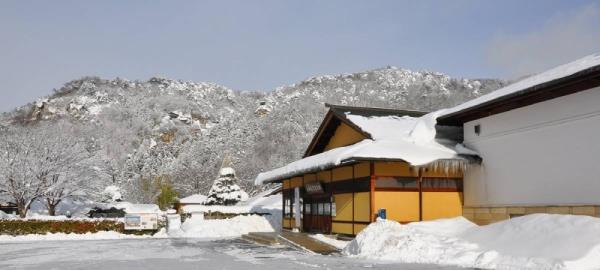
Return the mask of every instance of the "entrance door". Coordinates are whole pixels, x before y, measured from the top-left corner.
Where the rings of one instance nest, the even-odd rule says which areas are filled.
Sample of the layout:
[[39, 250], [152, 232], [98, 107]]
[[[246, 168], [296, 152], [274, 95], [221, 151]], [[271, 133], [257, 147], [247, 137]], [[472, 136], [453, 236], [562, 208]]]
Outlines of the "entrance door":
[[304, 198], [304, 230], [309, 232], [330, 233], [331, 231], [331, 206], [330, 197], [315, 197], [311, 198]]

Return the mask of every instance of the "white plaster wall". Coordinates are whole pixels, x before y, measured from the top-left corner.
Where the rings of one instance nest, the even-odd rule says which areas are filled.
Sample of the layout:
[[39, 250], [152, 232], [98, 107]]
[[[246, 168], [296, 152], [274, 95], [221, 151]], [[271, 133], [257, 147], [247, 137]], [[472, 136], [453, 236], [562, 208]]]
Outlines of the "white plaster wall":
[[[464, 183], [465, 206], [549, 205], [600, 204], [600, 87], [588, 90], [469, 122], [464, 124], [465, 145], [479, 152], [483, 159], [482, 166], [472, 168], [466, 172]], [[476, 124], [481, 124], [481, 134], [476, 136], [473, 129]]]

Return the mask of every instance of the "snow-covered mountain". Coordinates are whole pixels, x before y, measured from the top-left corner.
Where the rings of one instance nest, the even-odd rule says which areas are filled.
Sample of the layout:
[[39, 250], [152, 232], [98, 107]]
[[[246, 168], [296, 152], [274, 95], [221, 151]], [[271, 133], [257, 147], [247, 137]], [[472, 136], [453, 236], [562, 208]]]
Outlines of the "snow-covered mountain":
[[[15, 125], [64, 118], [70, 119], [87, 128], [87, 135], [112, 181], [124, 185], [136, 179], [165, 177], [174, 182], [183, 195], [194, 192], [207, 192], [216, 176], [222, 160], [226, 155], [231, 158], [243, 188], [252, 192], [250, 181], [261, 171], [283, 165], [300, 157], [313, 135], [326, 111], [324, 103], [420, 110], [428, 111], [450, 106], [489, 92], [505, 85], [505, 81], [489, 79], [456, 79], [440, 73], [423, 71], [418, 72], [391, 67], [358, 73], [318, 76], [268, 92], [236, 91], [217, 84], [188, 82], [153, 77], [147, 81], [132, 81], [118, 78], [109, 80], [93, 77], [87, 77], [69, 82], [53, 94], [5, 114], [0, 121], [0, 126]], [[146, 198], [134, 198], [141, 201]]]

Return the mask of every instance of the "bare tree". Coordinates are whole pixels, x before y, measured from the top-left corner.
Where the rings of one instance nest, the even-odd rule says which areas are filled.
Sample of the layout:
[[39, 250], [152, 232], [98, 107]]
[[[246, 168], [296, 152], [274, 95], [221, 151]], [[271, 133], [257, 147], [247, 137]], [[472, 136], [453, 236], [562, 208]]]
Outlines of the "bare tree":
[[74, 136], [69, 136], [73, 130], [73, 125], [63, 121], [52, 123], [43, 123], [32, 126], [19, 126], [2, 133], [2, 143], [0, 144], [1, 174], [0, 188], [11, 195], [17, 205], [20, 217], [25, 217], [33, 201], [39, 198], [46, 198], [49, 214], [54, 215], [56, 206], [65, 198], [72, 195], [76, 191], [82, 189], [83, 183], [81, 183], [84, 174], [80, 167], [89, 155], [79, 140]]
[[70, 127], [63, 125], [59, 125], [44, 132], [49, 135], [54, 135], [61, 138], [62, 142], [54, 145], [56, 153], [60, 153], [58, 158], [54, 161], [53, 172], [46, 180], [46, 189], [43, 195], [46, 201], [46, 205], [49, 215], [54, 216], [56, 213], [56, 207], [66, 198], [77, 196], [83, 196], [89, 193], [99, 194], [104, 186], [105, 186], [99, 170], [94, 168], [91, 158], [91, 154], [84, 148], [80, 139], [76, 137], [71, 137], [68, 135], [61, 136], [55, 132], [59, 130], [68, 131]]
[[13, 199], [17, 206], [19, 215], [25, 217], [32, 202], [43, 195], [46, 187], [46, 172], [42, 169], [40, 170], [40, 163], [36, 156], [39, 154], [40, 150], [39, 146], [43, 144], [40, 137], [34, 137], [32, 128], [11, 128], [0, 133], [0, 190], [6, 193]]

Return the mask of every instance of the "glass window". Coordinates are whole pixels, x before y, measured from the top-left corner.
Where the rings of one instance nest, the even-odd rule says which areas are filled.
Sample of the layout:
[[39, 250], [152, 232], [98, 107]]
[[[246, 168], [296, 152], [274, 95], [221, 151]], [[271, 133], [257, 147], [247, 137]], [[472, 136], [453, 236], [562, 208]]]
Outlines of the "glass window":
[[323, 203], [319, 203], [318, 206], [318, 215], [323, 215], [324, 213], [324, 205]]
[[378, 177], [375, 182], [376, 189], [377, 188], [389, 188], [410, 189], [417, 189], [418, 187], [417, 180], [419, 179], [412, 177]]
[[304, 213], [308, 215], [312, 214], [311, 213], [311, 204], [308, 204], [308, 203], [304, 205], [305, 210], [304, 210], [305, 212]]
[[328, 216], [331, 215], [331, 204], [329, 203], [324, 203], [324, 215]]
[[314, 203], [311, 205], [312, 209], [312, 215], [318, 215], [318, 204]]

